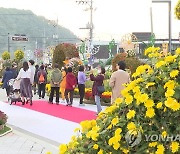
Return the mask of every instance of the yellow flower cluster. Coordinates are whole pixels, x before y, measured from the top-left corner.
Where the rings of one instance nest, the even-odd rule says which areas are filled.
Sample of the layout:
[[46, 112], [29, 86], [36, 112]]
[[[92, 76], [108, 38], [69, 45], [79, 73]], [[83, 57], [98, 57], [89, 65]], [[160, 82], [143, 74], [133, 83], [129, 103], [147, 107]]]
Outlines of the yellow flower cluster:
[[126, 116], [127, 116], [127, 119], [131, 119], [135, 116], [136, 112], [133, 110], [129, 110], [129, 111]]
[[119, 149], [120, 145], [119, 141], [121, 140], [121, 134], [119, 134], [123, 131], [121, 130], [123, 129], [119, 128], [115, 130], [115, 132], [114, 136], [109, 139], [108, 143], [111, 147], [112, 145], [114, 149], [117, 150]]
[[180, 20], [180, 0], [178, 0], [178, 1], [175, 7], [175, 14], [177, 19]]
[[[176, 125], [180, 117], [179, 113], [180, 109], [180, 81], [179, 77], [180, 63], [180, 48], [176, 49], [175, 55], [168, 54], [167, 56], [162, 57], [159, 52], [159, 48], [151, 47], [146, 50], [145, 53], [151, 60], [148, 65], [139, 66], [133, 76], [134, 80], [127, 84], [125, 89], [121, 91], [123, 98], [117, 98], [113, 104], [98, 115], [97, 119], [93, 121], [85, 121], [80, 123], [81, 127], [80, 129], [76, 129], [76, 131], [80, 131], [82, 135], [78, 138], [74, 137], [68, 145], [62, 145], [61, 149], [65, 154], [72, 153], [96, 153], [100, 154], [109, 153], [143, 153], [137, 147], [135, 152], [125, 143], [125, 134], [130, 131], [136, 135], [139, 129], [143, 133], [157, 133], [158, 129], [160, 134], [164, 139], [170, 134], [178, 133], [179, 126]], [[171, 142], [166, 142], [166, 144], [159, 142], [152, 142], [148, 143], [141, 142], [141, 144], [145, 150], [144, 152], [159, 154], [170, 153], [180, 153], [180, 147], [179, 143], [175, 141]], [[174, 126], [173, 132], [169, 125]], [[154, 128], [157, 132], [152, 132]]]

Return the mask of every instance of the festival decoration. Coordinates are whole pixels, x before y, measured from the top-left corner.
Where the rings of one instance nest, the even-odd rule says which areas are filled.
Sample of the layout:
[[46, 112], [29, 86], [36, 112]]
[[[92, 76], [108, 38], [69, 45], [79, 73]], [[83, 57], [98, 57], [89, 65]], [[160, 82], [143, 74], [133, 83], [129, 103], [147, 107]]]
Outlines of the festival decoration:
[[55, 46], [49, 46], [44, 50], [43, 55], [44, 64], [45, 63], [49, 64], [52, 63], [53, 53], [55, 49]]
[[109, 49], [109, 58], [112, 58], [113, 54], [112, 56], [112, 50], [115, 46], [115, 40], [113, 38], [112, 41], [109, 42], [108, 51]]
[[37, 49], [34, 51], [34, 55], [38, 58], [42, 58], [43, 56], [43, 50], [41, 49]]
[[[137, 37], [134, 35], [129, 33], [127, 34], [126, 34], [122, 37], [121, 42], [121, 47], [125, 50], [123, 51], [127, 52], [128, 56], [130, 57], [131, 56], [135, 56], [136, 54], [136, 52], [138, 45]], [[129, 53], [130, 51], [130, 55]]]
[[35, 58], [34, 51], [30, 50], [25, 50], [24, 53], [24, 58], [27, 60], [34, 59]]
[[90, 44], [90, 40], [87, 39], [83, 41], [82, 42], [79, 47], [79, 50], [80, 56], [82, 60], [85, 65], [88, 64], [93, 64], [94, 62], [94, 55], [98, 53], [99, 51], [100, 46], [99, 45], [97, 46]]

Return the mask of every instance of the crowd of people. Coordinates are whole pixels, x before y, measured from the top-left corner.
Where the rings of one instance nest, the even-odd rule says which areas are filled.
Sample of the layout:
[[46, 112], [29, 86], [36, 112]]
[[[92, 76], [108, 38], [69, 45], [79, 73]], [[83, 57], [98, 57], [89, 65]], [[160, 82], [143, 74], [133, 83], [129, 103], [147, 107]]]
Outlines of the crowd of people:
[[[85, 84], [87, 80], [93, 81], [92, 92], [95, 102], [97, 106], [97, 113], [101, 112], [102, 109], [101, 104], [101, 96], [104, 91], [104, 86], [103, 82], [105, 78], [105, 68], [99, 66], [97, 69], [98, 74], [94, 76], [94, 69], [89, 70], [90, 75], [91, 76], [87, 77], [85, 72], [85, 68], [82, 64], [79, 68], [78, 74], [76, 77], [73, 71], [72, 67], [62, 67], [61, 70], [58, 68], [58, 64], [54, 64], [53, 68], [50, 75], [50, 84], [51, 88], [48, 103], [53, 104], [53, 99], [55, 94], [55, 101], [58, 106], [60, 98], [60, 94], [61, 92], [62, 103], [66, 102], [66, 106], [72, 106], [73, 102], [73, 98], [74, 92], [75, 87], [78, 87], [79, 91], [80, 100], [79, 101], [79, 105], [82, 106], [84, 105], [85, 88]], [[43, 64], [41, 66], [37, 65], [34, 66], [35, 61], [31, 60], [27, 61], [23, 62], [23, 65], [19, 72], [17, 70], [17, 65], [15, 64], [12, 65], [13, 68], [7, 67], [3, 75], [3, 80], [2, 78], [3, 86], [6, 90], [7, 95], [8, 97], [10, 93], [10, 89], [7, 82], [11, 79], [20, 80], [20, 93], [23, 106], [27, 103], [33, 104], [32, 98], [33, 96], [32, 90], [35, 96], [38, 92], [39, 99], [45, 99], [46, 85], [48, 81], [47, 76], [48, 72]], [[129, 82], [130, 80], [129, 74], [125, 70], [126, 64], [121, 60], [117, 65], [117, 70], [111, 76], [109, 84], [112, 89], [111, 103], [113, 103], [116, 98], [121, 97], [120, 91], [124, 88], [123, 84]]]

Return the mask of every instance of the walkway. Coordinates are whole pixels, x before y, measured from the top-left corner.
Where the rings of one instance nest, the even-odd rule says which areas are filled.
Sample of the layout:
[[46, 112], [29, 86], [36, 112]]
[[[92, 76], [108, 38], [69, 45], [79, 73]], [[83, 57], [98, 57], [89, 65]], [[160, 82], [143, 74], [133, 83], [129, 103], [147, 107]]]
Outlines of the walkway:
[[[5, 102], [7, 98], [5, 96], [5, 90], [0, 89], [0, 100], [2, 100], [0, 103], [0, 110], [4, 112], [8, 115], [8, 124], [12, 126], [14, 129], [13, 133], [10, 134], [0, 138], [0, 149], [0, 154], [11, 154], [11, 150], [10, 146], [6, 145], [7, 142], [9, 145], [13, 145], [10, 141], [8, 142], [8, 140], [12, 137], [15, 142], [14, 143], [16, 146], [16, 141], [21, 142], [18, 148], [16, 153], [19, 154], [19, 152], [25, 148], [28, 151], [25, 153], [32, 153], [32, 150], [38, 150], [33, 152], [33, 154], [38, 153], [44, 153], [48, 151], [52, 151], [54, 153], [52, 154], [56, 154], [58, 150], [58, 146], [62, 143], [67, 143], [69, 142], [72, 135], [74, 135], [74, 134], [73, 130], [78, 127], [79, 127], [79, 124], [77, 123], [62, 119], [42, 113], [13, 105], [9, 105], [8, 103], [3, 103]], [[79, 107], [79, 99], [74, 99], [73, 107], [74, 106], [80, 108], [82, 108], [93, 111], [96, 111], [96, 106], [94, 105], [90, 105], [88, 104], [84, 106]], [[34, 100], [38, 100], [37, 95], [36, 97], [35, 95]], [[3, 139], [5, 141], [2, 141], [1, 140]], [[9, 148], [9, 150], [6, 149]], [[48, 99], [47, 97], [46, 100]], [[9, 151], [10, 153], [7, 152]]]

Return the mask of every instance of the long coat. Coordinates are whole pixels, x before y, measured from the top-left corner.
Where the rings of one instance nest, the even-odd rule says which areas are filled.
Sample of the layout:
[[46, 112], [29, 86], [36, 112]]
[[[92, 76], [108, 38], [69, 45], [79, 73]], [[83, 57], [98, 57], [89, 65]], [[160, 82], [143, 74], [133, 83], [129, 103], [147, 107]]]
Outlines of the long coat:
[[119, 70], [117, 71], [111, 74], [113, 75], [111, 76], [109, 84], [112, 89], [112, 93], [111, 102], [112, 103], [114, 102], [116, 98], [122, 97], [121, 92], [125, 87], [122, 85], [129, 82], [130, 81], [130, 77], [128, 73], [122, 70]]
[[97, 88], [98, 86], [102, 86], [103, 85], [104, 75], [100, 74], [99, 74], [96, 76], [95, 76], [92, 74], [90, 74], [90, 80], [93, 81], [94, 81], [92, 89], [92, 95], [95, 96], [95, 95], [102, 96], [100, 95], [102, 94], [98, 93]]
[[8, 88], [8, 86], [7, 82], [11, 79], [13, 79], [14, 76], [12, 71], [10, 69], [9, 71], [5, 71], [3, 77], [2, 81], [3, 85], [2, 88]]

